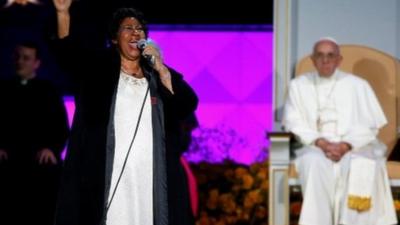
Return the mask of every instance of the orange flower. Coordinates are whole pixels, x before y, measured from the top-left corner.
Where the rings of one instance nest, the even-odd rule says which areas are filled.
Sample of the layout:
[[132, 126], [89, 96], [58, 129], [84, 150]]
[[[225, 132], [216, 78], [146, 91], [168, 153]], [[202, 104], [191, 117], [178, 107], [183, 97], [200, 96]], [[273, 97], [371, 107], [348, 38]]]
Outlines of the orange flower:
[[257, 218], [263, 219], [261, 218], [266, 218], [267, 214], [267, 210], [266, 207], [262, 206], [258, 206], [260, 207], [257, 207], [255, 214]]
[[260, 186], [261, 190], [268, 190], [269, 186], [268, 188], [269, 185], [268, 180], [263, 180], [261, 184], [261, 188]]
[[248, 173], [246, 169], [242, 167], [238, 167], [237, 169], [236, 167], [235, 173], [235, 177], [239, 179], [243, 176]]
[[260, 169], [257, 174], [257, 178], [264, 180], [266, 180], [268, 176], [268, 172], [267, 168], [260, 168]]
[[[203, 201], [203, 210], [207, 214], [202, 214], [197, 221], [196, 225], [225, 225], [248, 224], [266, 225], [268, 211], [266, 203], [268, 198], [268, 174], [267, 163], [255, 163], [248, 167], [242, 165], [238, 166], [232, 164], [222, 165], [230, 167], [224, 168], [219, 165], [215, 166], [216, 169], [208, 170], [212, 172], [208, 175], [208, 181], [202, 184], [209, 189], [205, 191], [206, 195], [200, 195], [206, 197]], [[201, 172], [197, 174], [203, 174]]]
[[251, 189], [251, 186], [252, 188], [254, 182], [254, 178], [250, 175], [249, 174], [245, 174], [245, 176], [244, 174], [242, 178], [243, 186], [242, 185], [243, 189], [247, 190]]
[[248, 221], [250, 217], [249, 213], [245, 211], [241, 211], [238, 215], [238, 220], [243, 221]]
[[207, 208], [212, 209], [216, 209], [217, 207], [219, 194], [219, 190], [217, 189], [213, 189], [209, 191], [209, 197], [207, 201]]
[[261, 201], [261, 197], [258, 190], [253, 190], [246, 194], [243, 205], [246, 208], [244, 209], [249, 209], [253, 207], [253, 206]]
[[220, 195], [219, 200], [221, 206], [222, 204], [222, 210], [227, 213], [229, 213], [229, 214], [234, 212], [236, 208], [236, 203], [233, 195], [229, 193], [225, 193], [225, 194]]
[[231, 192], [238, 193], [240, 191], [241, 187], [237, 184], [235, 185], [233, 185], [231, 189], [233, 191]]
[[400, 212], [400, 200], [394, 200], [394, 203], [396, 211]]

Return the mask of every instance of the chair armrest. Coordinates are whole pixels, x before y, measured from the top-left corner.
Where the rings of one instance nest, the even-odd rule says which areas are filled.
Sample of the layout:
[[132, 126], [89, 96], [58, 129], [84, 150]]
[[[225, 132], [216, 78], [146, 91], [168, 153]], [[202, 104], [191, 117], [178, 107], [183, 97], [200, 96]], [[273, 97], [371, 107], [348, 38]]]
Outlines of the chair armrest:
[[289, 165], [290, 161], [290, 145], [293, 138], [293, 134], [289, 132], [268, 132], [267, 135], [268, 140], [269, 138], [270, 144], [270, 148], [269, 155], [270, 163], [276, 165]]
[[269, 204], [269, 225], [285, 225], [289, 224], [289, 186], [288, 182], [289, 178], [290, 150], [290, 143], [293, 135], [291, 133], [283, 132], [268, 132], [266, 137], [270, 140], [269, 159], [270, 162], [269, 167]]

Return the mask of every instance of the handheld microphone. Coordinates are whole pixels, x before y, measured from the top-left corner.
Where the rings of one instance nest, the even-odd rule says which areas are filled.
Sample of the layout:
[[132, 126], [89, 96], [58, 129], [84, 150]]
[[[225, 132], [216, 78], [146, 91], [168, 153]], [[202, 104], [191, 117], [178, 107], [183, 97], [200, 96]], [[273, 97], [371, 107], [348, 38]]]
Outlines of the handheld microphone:
[[137, 43], [137, 48], [141, 51], [145, 50], [144, 49], [148, 44], [146, 39], [140, 39]]
[[[147, 40], [143, 39], [140, 39], [137, 43], [137, 47], [142, 53], [144, 49], [148, 44], [149, 44]], [[154, 66], [155, 62], [155, 57], [154, 55], [142, 54], [143, 56], [146, 60], [151, 66]]]

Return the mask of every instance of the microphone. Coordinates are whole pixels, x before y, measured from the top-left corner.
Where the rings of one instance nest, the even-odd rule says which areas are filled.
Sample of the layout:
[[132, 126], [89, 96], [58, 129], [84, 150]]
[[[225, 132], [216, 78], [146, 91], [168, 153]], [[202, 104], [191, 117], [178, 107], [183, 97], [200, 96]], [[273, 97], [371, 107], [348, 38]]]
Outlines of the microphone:
[[148, 45], [147, 40], [143, 39], [140, 39], [137, 43], [137, 48], [141, 51], [143, 51], [146, 46]]
[[[149, 43], [148, 41], [144, 39], [140, 39], [137, 43], [137, 47], [142, 53], [144, 49]], [[151, 66], [154, 66], [155, 62], [155, 57], [154, 55], [142, 54], [143, 56], [146, 60]]]

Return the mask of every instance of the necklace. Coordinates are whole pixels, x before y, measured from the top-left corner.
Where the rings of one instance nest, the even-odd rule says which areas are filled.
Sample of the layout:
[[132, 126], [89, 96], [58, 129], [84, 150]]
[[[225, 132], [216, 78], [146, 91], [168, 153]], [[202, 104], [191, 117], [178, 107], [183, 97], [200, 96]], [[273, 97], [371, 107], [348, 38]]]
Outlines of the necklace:
[[318, 75], [314, 77], [314, 87], [316, 92], [317, 110], [317, 130], [320, 132], [322, 129], [322, 124], [323, 124], [321, 120], [321, 113], [324, 108], [326, 108], [331, 98], [337, 82], [337, 78], [336, 77], [332, 77], [333, 81], [333, 84], [331, 84], [331, 87], [327, 95], [326, 96], [326, 100], [322, 107], [320, 100], [319, 88], [317, 83]]
[[140, 68], [135, 72], [132, 72], [132, 70], [125, 69], [122, 65], [120, 68], [120, 69], [122, 72], [128, 75], [132, 76], [136, 78], [142, 78], [143, 76], [142, 72]]
[[124, 80], [127, 84], [131, 84], [139, 86], [146, 86], [147, 84], [147, 80], [143, 77], [138, 77], [134, 75], [130, 75], [125, 72], [125, 71], [121, 69], [120, 79]]

